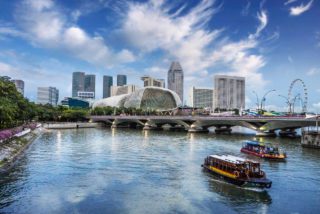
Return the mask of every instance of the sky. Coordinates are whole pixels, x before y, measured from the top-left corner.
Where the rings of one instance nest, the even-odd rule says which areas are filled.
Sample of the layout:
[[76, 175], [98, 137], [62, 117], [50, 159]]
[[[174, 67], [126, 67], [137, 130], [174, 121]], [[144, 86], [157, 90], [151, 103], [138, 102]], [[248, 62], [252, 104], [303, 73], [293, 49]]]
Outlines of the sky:
[[[307, 88], [308, 110], [320, 113], [320, 0], [175, 0], [144, 0], [138, 1], [110, 0], [0, 0], [0, 75], [7, 75], [14, 79], [21, 79], [25, 81], [25, 96], [35, 102], [37, 87], [44, 86], [58, 87], [61, 99], [71, 95], [72, 72], [81, 71], [96, 75], [96, 98], [102, 98], [102, 75], [112, 75], [116, 83], [116, 74], [127, 74], [129, 83], [143, 87], [140, 76], [147, 75], [157, 78], [167, 79], [167, 73], [172, 61], [179, 61], [184, 71], [184, 94], [187, 104], [191, 86], [213, 88], [213, 75], [220, 74], [242, 76], [246, 77], [246, 107], [255, 108], [258, 97], [259, 101], [268, 90], [277, 90], [266, 95], [266, 109], [286, 110], [286, 99], [278, 95], [288, 96], [290, 84], [296, 79], [301, 79]], [[302, 82], [298, 81], [292, 86], [292, 97], [300, 94], [301, 100], [306, 98]], [[297, 99], [296, 108], [301, 108], [301, 101]]]

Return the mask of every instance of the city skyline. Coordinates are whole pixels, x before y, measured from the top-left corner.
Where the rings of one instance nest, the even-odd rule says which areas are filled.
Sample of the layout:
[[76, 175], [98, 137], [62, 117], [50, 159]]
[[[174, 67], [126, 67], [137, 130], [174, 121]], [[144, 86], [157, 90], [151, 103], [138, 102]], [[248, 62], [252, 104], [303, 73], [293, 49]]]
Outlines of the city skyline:
[[1, 1], [0, 6], [0, 44], [2, 48], [0, 52], [0, 74], [25, 81], [25, 96], [36, 102], [37, 87], [53, 85], [59, 89], [61, 97], [71, 96], [71, 73], [78, 70], [96, 75], [96, 98], [102, 98], [102, 75], [116, 76], [118, 74], [127, 74], [130, 84], [141, 85], [140, 76], [145, 75], [166, 79], [166, 73], [171, 61], [180, 61], [185, 72], [184, 91], [188, 91], [192, 87], [213, 87], [213, 75], [218, 74], [236, 75], [247, 77], [246, 106], [255, 107], [255, 95], [251, 92], [254, 90], [261, 96], [270, 89], [276, 89], [278, 92], [269, 95], [266, 105], [272, 104], [285, 109], [285, 101], [278, 94], [287, 95], [290, 84], [295, 78], [301, 78], [307, 85], [309, 97], [308, 109], [320, 110], [320, 89], [316, 81], [320, 78], [320, 64], [318, 60], [320, 53], [320, 28], [312, 23], [319, 18], [319, 1], [314, 0], [304, 1], [251, 1], [247, 0], [231, 2], [215, 1], [191, 1], [187, 3], [163, 1], [133, 1], [112, 3], [105, 1], [80, 2], [76, 1], [39, 1], [17, 0], [13, 1]]

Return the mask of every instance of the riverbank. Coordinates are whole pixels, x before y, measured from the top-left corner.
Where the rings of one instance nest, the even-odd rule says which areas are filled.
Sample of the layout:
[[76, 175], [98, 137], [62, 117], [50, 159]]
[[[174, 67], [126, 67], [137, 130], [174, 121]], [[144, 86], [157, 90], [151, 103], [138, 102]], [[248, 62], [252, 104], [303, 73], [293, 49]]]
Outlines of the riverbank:
[[64, 122], [52, 123], [48, 122], [50, 123], [44, 123], [43, 126], [44, 128], [49, 129], [68, 129], [85, 128], [94, 128], [99, 127], [102, 125], [98, 123], [84, 122]]
[[43, 130], [43, 128], [37, 128], [25, 135], [20, 137], [15, 137], [7, 141], [1, 143], [0, 146], [0, 173], [3, 173], [9, 170], [15, 163], [24, 152], [33, 142], [36, 138], [42, 134]]

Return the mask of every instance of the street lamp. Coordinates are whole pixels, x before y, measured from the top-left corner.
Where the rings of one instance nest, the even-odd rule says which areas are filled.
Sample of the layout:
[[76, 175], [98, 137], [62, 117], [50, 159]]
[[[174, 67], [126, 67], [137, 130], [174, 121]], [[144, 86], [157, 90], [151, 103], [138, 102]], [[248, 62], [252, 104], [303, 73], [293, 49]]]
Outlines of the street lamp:
[[256, 96], [257, 102], [256, 103], [257, 107], [257, 111], [259, 111], [259, 101], [258, 94], [254, 91], [251, 92], [254, 93]]
[[289, 98], [283, 95], [277, 95], [279, 96], [287, 100], [286, 101], [286, 102], [288, 106], [288, 112], [290, 115], [292, 107], [291, 104], [292, 106], [292, 104], [289, 99]]
[[267, 95], [272, 92], [277, 91], [274, 89], [272, 90], [270, 90], [265, 93], [261, 100], [261, 110], [263, 110], [263, 104], [265, 104], [266, 98]]

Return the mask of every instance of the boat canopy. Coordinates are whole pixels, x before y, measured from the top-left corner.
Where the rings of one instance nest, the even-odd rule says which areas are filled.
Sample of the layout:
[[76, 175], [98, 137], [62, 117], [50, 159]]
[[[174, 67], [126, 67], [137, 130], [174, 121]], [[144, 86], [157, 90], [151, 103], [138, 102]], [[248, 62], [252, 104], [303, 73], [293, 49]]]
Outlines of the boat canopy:
[[259, 142], [255, 141], [245, 141], [244, 143], [248, 145], [255, 146], [261, 146]]
[[243, 158], [230, 155], [210, 155], [210, 157], [221, 160], [231, 163], [236, 164], [244, 164], [242, 163], [247, 162], [249, 161], [253, 163], [258, 163], [260, 162], [256, 162], [251, 160], [247, 160]]

